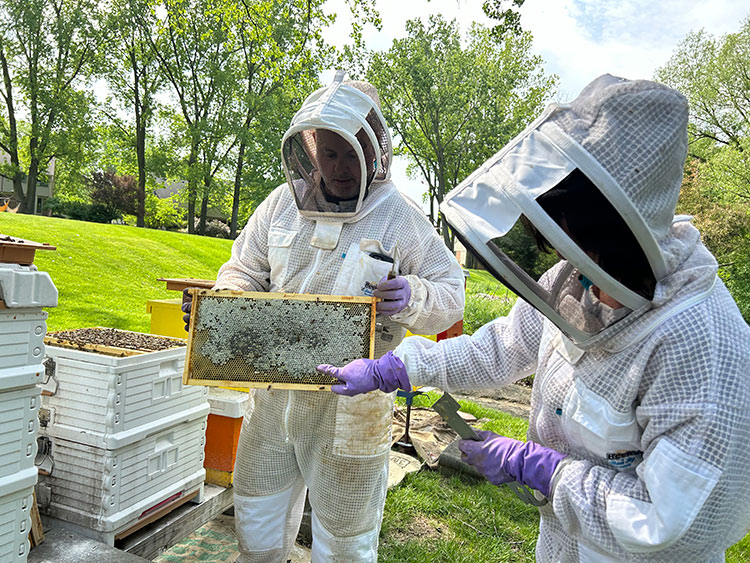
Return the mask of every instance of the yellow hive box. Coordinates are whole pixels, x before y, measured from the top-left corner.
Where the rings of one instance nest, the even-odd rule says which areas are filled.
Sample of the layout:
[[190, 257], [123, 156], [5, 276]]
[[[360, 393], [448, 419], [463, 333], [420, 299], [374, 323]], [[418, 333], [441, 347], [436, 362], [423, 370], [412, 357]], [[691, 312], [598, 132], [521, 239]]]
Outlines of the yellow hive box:
[[188, 335], [184, 328], [183, 315], [181, 308], [182, 299], [160, 299], [147, 301], [147, 311], [151, 316], [149, 333], [186, 339]]

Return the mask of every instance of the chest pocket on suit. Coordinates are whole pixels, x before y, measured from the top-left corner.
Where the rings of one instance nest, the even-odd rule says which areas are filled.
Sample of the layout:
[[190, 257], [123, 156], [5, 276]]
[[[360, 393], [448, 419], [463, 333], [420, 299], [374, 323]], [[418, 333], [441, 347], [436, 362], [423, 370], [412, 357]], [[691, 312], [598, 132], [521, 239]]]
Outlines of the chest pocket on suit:
[[607, 401], [593, 392], [581, 380], [576, 380], [574, 385], [568, 391], [563, 408], [562, 423], [565, 436], [573, 446], [590, 451], [616, 469], [625, 471], [634, 468], [642, 459], [640, 448], [641, 430], [636, 421], [634, 411], [622, 413], [612, 408]]
[[270, 267], [270, 291], [281, 291], [286, 281], [290, 256], [290, 252], [292, 244], [298, 232], [272, 226], [269, 230], [268, 237], [268, 259]]
[[[345, 259], [334, 286], [333, 295], [371, 295], [375, 285], [390, 272], [393, 264], [371, 257], [369, 253], [377, 253], [390, 256], [392, 252], [386, 251], [379, 240], [368, 239], [362, 239], [358, 242], [352, 243], [346, 254]], [[399, 266], [396, 262], [396, 271]]]

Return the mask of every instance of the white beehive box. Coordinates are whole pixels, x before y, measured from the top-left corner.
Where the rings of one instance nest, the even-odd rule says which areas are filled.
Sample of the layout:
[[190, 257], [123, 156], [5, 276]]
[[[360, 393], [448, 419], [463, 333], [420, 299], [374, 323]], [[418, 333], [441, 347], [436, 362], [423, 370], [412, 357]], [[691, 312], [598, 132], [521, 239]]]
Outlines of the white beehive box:
[[230, 418], [241, 418], [244, 416], [249, 396], [248, 392], [214, 387], [210, 387], [208, 395], [208, 400], [210, 407], [210, 414]]
[[0, 299], [4, 308], [0, 307], [0, 392], [13, 388], [25, 387], [39, 383], [42, 379], [44, 354], [44, 342], [47, 314], [41, 307], [53, 307], [57, 305], [57, 291], [47, 273], [37, 271], [34, 266], [0, 263]]
[[50, 418], [44, 434], [100, 448], [119, 448], [134, 442], [150, 430], [154, 424], [170, 425], [194, 418], [196, 414], [208, 408], [206, 387], [182, 385], [182, 375], [185, 357], [185, 347], [173, 348], [123, 357], [116, 357], [100, 353], [63, 348], [47, 345], [45, 354], [54, 364], [54, 374], [44, 386], [44, 390], [53, 395], [43, 397], [43, 407], [49, 410]]
[[132, 443], [115, 449], [104, 449], [50, 436], [53, 466], [49, 476], [40, 476], [40, 487], [46, 487], [49, 494], [49, 502], [39, 506], [43, 513], [74, 524], [90, 536], [112, 545], [117, 534], [133, 527], [168, 500], [186, 496], [190, 492], [202, 490], [205, 473], [203, 467], [206, 421], [209, 407], [206, 402], [201, 411], [189, 421], [171, 425], [157, 422], [151, 424], [151, 432]]
[[28, 537], [31, 526], [30, 513], [33, 501], [32, 493], [37, 476], [37, 471], [35, 467], [31, 467], [10, 475], [0, 478], [0, 561], [6, 563], [26, 562], [30, 547]]
[[[36, 449], [37, 413], [40, 403], [40, 389], [36, 384], [41, 382], [43, 372], [44, 342], [47, 314], [41, 308], [57, 306], [57, 291], [48, 274], [37, 270], [35, 266], [6, 263], [16, 256], [33, 257], [33, 250], [29, 251], [30, 245], [16, 241], [8, 242], [9, 237], [4, 237], [2, 245], [3, 261], [0, 265], [0, 562], [26, 562], [30, 547], [28, 537], [31, 526], [30, 514], [33, 501], [32, 492], [37, 479], [37, 470], [34, 464]], [[8, 244], [27, 246], [18, 252], [16, 246], [9, 249]]]
[[42, 382], [44, 351], [44, 339], [46, 331], [46, 323], [47, 313], [30, 309], [21, 310], [0, 310], [0, 391], [13, 388], [30, 386]]
[[37, 450], [36, 436], [38, 427], [38, 411], [40, 403], [40, 388], [35, 386], [11, 390], [0, 393], [0, 479], [34, 467], [34, 461]]

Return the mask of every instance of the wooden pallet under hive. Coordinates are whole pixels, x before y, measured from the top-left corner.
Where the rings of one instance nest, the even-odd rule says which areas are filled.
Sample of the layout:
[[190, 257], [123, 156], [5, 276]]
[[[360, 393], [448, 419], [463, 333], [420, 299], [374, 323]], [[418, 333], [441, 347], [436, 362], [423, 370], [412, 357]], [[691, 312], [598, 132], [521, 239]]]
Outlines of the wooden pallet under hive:
[[359, 358], [372, 358], [374, 350], [375, 318], [375, 297], [362, 297], [192, 289], [193, 301], [184, 378], [186, 384], [230, 387], [326, 390], [338, 380], [316, 371], [317, 365], [326, 363], [341, 366]]

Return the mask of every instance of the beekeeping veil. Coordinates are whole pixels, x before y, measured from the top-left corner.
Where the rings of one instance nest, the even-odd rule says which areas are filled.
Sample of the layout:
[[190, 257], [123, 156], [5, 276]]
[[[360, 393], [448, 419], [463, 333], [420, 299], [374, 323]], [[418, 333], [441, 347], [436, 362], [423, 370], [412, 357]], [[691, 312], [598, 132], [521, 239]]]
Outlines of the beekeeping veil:
[[392, 153], [391, 138], [379, 106], [379, 99], [376, 89], [367, 82], [344, 81], [344, 72], [338, 71], [331, 86], [313, 92], [292, 119], [291, 124], [282, 141], [282, 159], [287, 180], [301, 214], [335, 230], [331, 224], [346, 222], [358, 220], [366, 207], [363, 203], [377, 187], [378, 183], [388, 179]]
[[[662, 85], [647, 81], [632, 81], [605, 75], [593, 80], [571, 104], [549, 106], [540, 117], [466, 179], [445, 198], [441, 210], [447, 222], [459, 237], [487, 266], [494, 274], [547, 317], [580, 348], [590, 348], [613, 322], [598, 325], [581, 321], [581, 308], [589, 297], [587, 284], [575, 283], [575, 279], [589, 281], [624, 306], [614, 321], [615, 325], [630, 312], [650, 308], [650, 300], [616, 279], [596, 263], [544, 210], [536, 200], [578, 169], [602, 194], [632, 232], [646, 259], [657, 282], [676, 266], [670, 263], [669, 240], [687, 146], [687, 103], [680, 94]], [[504, 252], [509, 233], [517, 227], [522, 214], [564, 259], [562, 264], [550, 271], [541, 284]]]

